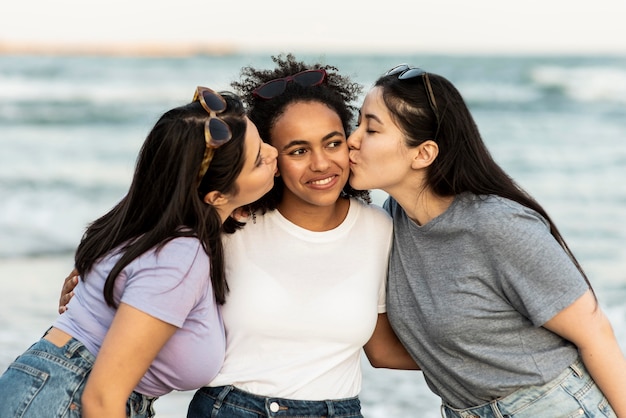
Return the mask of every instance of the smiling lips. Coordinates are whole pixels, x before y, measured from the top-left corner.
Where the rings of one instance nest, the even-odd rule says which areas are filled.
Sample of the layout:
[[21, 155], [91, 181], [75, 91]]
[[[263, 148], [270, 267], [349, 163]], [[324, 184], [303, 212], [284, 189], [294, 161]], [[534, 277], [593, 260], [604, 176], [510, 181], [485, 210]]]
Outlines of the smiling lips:
[[324, 179], [311, 181], [309, 183], [313, 185], [325, 185], [331, 182], [336, 176], [334, 175]]

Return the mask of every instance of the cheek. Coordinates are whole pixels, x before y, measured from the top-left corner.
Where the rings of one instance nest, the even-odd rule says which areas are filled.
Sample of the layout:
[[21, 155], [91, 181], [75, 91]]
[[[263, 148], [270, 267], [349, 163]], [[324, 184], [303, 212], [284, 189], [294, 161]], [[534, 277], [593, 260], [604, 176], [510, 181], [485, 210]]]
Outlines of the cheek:
[[289, 182], [291, 178], [297, 177], [297, 170], [298, 172], [297, 164], [284, 157], [283, 158], [279, 157], [277, 161], [277, 165], [278, 171], [284, 182]]
[[380, 142], [374, 143], [370, 143], [369, 146], [361, 148], [362, 156], [364, 162], [370, 170], [381, 176], [388, 177], [392, 173], [398, 171], [403, 164], [404, 160], [396, 148], [391, 146], [381, 146]]
[[345, 151], [342, 150], [342, 152], [338, 152], [332, 156], [332, 160], [339, 166], [345, 169], [349, 169], [349, 151], [347, 147], [345, 147]]
[[381, 158], [385, 153], [384, 147], [381, 147], [381, 141], [369, 141], [365, 140], [367, 141], [363, 141], [360, 150], [360, 154], [361, 158], [368, 161], [373, 160], [374, 163]]
[[277, 158], [277, 166], [279, 170], [287, 170], [290, 163], [287, 157], [283, 155], [278, 155]]

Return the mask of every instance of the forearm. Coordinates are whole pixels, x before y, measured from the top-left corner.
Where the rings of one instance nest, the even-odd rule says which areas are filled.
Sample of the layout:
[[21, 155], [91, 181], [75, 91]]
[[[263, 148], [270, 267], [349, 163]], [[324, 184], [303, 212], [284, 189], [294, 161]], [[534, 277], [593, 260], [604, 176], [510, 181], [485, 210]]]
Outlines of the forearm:
[[379, 314], [374, 333], [364, 348], [365, 353], [371, 365], [376, 368], [383, 368], [409, 370], [419, 370], [419, 367], [402, 344], [393, 331], [388, 321], [386, 314]]
[[381, 352], [382, 351], [372, 352], [365, 349], [365, 352], [372, 367], [379, 368], [383, 368], [403, 370], [419, 370], [419, 367], [415, 361], [401, 345], [397, 350], [391, 349]]
[[626, 360], [611, 331], [610, 336], [596, 342], [588, 347], [579, 347], [580, 355], [586, 367], [593, 379], [608, 401], [618, 417], [626, 418], [626, 382]]
[[122, 401], [112, 399], [105, 394], [99, 393], [86, 389], [81, 399], [82, 407], [82, 418], [126, 418], [126, 400]]
[[614, 335], [612, 327], [608, 319], [598, 304], [594, 294], [589, 289], [585, 294], [544, 324], [546, 328], [575, 344], [586, 367], [596, 384], [603, 393], [616, 413], [618, 417], [626, 418], [626, 360]]

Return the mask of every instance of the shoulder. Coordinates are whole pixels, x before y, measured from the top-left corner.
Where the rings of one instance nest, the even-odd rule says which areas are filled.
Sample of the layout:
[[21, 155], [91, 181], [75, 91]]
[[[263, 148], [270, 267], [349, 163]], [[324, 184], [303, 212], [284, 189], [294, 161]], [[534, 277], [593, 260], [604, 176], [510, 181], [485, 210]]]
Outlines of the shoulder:
[[351, 208], [352, 208], [358, 211], [358, 216], [361, 218], [371, 220], [385, 224], [391, 225], [392, 221], [390, 215], [386, 210], [379, 206], [375, 204], [367, 204], [356, 199], [351, 199]]
[[545, 218], [535, 211], [514, 201], [495, 195], [478, 196], [465, 194], [461, 196], [455, 211], [453, 221], [456, 226], [463, 225], [463, 229], [476, 237], [479, 242], [485, 245], [491, 245], [493, 249], [516, 248], [516, 249], [538, 247], [544, 242], [552, 241], [550, 227]]
[[161, 248], [159, 252], [160, 253], [173, 255], [178, 254], [184, 254], [197, 253], [203, 249], [201, 242], [197, 238], [193, 237], [176, 237], [166, 242]]
[[351, 202], [351, 211], [356, 212], [354, 223], [354, 229], [353, 234], [356, 234], [359, 230], [364, 240], [369, 240], [364, 237], [372, 237], [377, 240], [391, 241], [393, 230], [393, 221], [389, 214], [381, 207], [373, 204], [366, 204], [353, 199]]
[[527, 227], [534, 224], [543, 229], [549, 226], [545, 218], [532, 209], [514, 201], [495, 195], [484, 195], [462, 194], [458, 198], [457, 212], [470, 216], [476, 222], [493, 226], [500, 226], [504, 228], [514, 228], [518, 226]]
[[155, 267], [174, 267], [178, 270], [187, 270], [193, 266], [199, 264], [201, 268], [208, 266], [209, 262], [209, 257], [206, 253], [200, 241], [194, 237], [178, 237], [168, 241], [160, 247], [150, 254], [146, 254], [145, 260], [150, 263], [154, 263]]

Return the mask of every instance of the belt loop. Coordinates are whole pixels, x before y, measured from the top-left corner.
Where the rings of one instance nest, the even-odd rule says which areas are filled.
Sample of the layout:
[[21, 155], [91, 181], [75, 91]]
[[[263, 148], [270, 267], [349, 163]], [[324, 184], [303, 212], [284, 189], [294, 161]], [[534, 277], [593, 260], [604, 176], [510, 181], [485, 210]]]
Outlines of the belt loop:
[[147, 407], [148, 412], [149, 410], [150, 417], [154, 417], [155, 415], [154, 407], [154, 403], [157, 398], [155, 397], [151, 397], [147, 399], [148, 404]]
[[83, 347], [83, 344], [77, 340], [74, 339], [69, 345], [66, 350], [64, 355], [68, 358], [72, 358], [76, 351], [82, 347]]
[[576, 361], [576, 362], [570, 365], [570, 368], [578, 378], [582, 378], [584, 375], [584, 373], [581, 366], [583, 366], [578, 362], [580, 361]]
[[445, 407], [443, 403], [440, 406], [440, 410], [441, 416], [442, 418], [446, 418], [447, 416], [447, 414], [445, 412]]
[[234, 386], [230, 385], [224, 387], [217, 397], [217, 398], [213, 405], [213, 409], [219, 409], [222, 405], [224, 400], [227, 396], [234, 388]]
[[328, 411], [328, 417], [334, 417], [335, 415], [334, 407], [333, 402], [332, 400], [327, 400], [325, 401]]
[[493, 413], [495, 417], [500, 418], [507, 418], [510, 416], [502, 414], [498, 404], [498, 400], [494, 400], [490, 402], [490, 405]]

